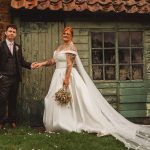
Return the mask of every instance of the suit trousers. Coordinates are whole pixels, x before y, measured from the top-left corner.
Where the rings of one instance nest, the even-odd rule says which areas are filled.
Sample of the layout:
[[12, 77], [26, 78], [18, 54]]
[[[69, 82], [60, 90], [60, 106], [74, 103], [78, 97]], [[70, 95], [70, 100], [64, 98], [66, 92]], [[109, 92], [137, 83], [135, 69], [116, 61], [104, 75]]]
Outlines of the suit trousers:
[[7, 122], [12, 123], [16, 123], [17, 115], [16, 117], [17, 112], [16, 108], [17, 102], [17, 96], [19, 84], [19, 82], [16, 77], [17, 76], [9, 76], [0, 74], [0, 124], [5, 124]]

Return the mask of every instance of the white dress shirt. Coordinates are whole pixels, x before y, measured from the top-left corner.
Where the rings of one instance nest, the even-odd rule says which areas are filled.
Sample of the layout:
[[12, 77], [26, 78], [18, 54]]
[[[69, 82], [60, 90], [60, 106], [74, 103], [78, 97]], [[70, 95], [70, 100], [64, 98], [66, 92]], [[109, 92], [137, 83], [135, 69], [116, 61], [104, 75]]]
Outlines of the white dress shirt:
[[9, 49], [12, 55], [13, 55], [13, 51], [14, 41], [10, 42], [10, 41], [6, 39], [6, 42]]

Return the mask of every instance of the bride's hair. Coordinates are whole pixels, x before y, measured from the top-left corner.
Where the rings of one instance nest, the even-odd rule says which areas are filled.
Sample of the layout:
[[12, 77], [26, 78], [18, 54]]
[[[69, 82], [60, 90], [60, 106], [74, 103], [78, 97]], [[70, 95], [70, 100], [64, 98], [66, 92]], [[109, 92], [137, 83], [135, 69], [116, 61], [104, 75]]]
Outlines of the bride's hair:
[[73, 37], [73, 28], [70, 26], [66, 26], [63, 31], [63, 33], [68, 30], [69, 32], [70, 30], [70, 32]]
[[[66, 45], [63, 43], [58, 46], [55, 50], [57, 51], [61, 51], [62, 49], [71, 50], [77, 51], [77, 49], [72, 40]], [[67, 31], [69, 31], [70, 32], [72, 37], [73, 37], [73, 28], [70, 26], [66, 26], [63, 31], [62, 34], [63, 34]]]

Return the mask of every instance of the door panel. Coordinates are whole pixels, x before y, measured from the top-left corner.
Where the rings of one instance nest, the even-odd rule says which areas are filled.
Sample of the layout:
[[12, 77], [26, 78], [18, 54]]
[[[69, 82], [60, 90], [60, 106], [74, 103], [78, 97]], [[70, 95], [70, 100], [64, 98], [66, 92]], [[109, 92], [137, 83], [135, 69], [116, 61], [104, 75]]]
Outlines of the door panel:
[[[21, 42], [23, 50], [23, 54], [26, 60], [31, 61], [29, 62], [43, 61], [52, 58], [54, 49], [55, 49], [58, 44], [59, 33], [58, 32], [58, 23], [53, 22], [49, 23], [41, 23], [25, 22], [23, 23], [22, 23], [20, 32], [21, 36]], [[53, 71], [53, 67], [43, 67], [43, 68], [32, 70], [31, 71], [26, 69], [23, 70], [23, 80], [21, 88], [21, 95], [22, 99], [29, 101], [32, 100], [43, 100], [48, 90], [52, 76]]]

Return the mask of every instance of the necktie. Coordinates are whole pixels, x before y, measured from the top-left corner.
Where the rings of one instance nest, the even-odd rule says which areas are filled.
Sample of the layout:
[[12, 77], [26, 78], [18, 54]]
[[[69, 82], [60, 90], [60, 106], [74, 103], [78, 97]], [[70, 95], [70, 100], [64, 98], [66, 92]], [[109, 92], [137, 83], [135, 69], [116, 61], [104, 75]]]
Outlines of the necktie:
[[13, 55], [13, 44], [11, 43], [9, 43], [9, 49], [12, 55]]

